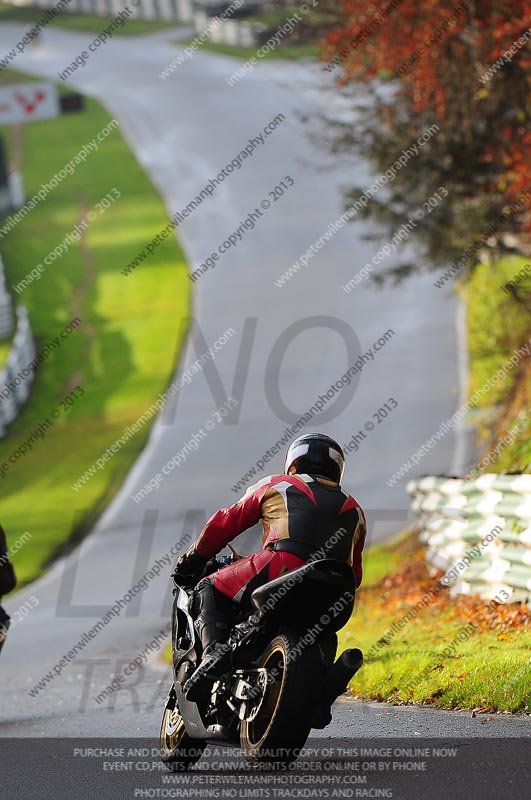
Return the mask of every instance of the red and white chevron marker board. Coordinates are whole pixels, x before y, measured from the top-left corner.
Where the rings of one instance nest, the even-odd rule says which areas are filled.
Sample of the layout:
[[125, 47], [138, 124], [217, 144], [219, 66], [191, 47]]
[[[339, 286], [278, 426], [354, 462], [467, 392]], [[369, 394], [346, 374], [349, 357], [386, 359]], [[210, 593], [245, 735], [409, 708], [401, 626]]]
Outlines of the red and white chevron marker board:
[[16, 84], [0, 89], [0, 125], [6, 125], [22, 123], [55, 117], [61, 113], [59, 98], [56, 86], [46, 83], [36, 82], [24, 84]]

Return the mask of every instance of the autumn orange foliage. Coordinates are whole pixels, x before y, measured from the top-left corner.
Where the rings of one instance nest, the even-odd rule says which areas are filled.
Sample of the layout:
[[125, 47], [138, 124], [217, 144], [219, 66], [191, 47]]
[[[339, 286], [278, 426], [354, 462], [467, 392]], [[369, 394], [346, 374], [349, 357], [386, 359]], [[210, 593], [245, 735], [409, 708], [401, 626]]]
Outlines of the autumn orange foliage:
[[395, 78], [397, 87], [395, 98], [400, 100], [412, 114], [421, 115], [429, 112], [437, 119], [457, 129], [466, 147], [484, 126], [491, 126], [490, 134], [482, 145], [481, 159], [485, 165], [495, 165], [487, 191], [501, 191], [510, 201], [531, 186], [530, 129], [531, 51], [531, 0], [483, 0], [479, 1], [467, 0], [390, 0], [377, 3], [364, 0], [339, 0], [341, 25], [330, 34], [324, 56], [329, 71], [337, 69], [342, 83]]

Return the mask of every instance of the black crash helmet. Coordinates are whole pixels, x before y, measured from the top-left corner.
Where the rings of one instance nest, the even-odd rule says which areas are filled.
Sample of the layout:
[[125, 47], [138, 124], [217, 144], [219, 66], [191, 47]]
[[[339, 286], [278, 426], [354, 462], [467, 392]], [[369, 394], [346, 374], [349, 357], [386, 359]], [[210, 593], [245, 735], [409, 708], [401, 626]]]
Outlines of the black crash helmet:
[[288, 474], [291, 467], [295, 466], [297, 473], [301, 474], [306, 473], [323, 476], [340, 483], [343, 475], [345, 464], [345, 457], [341, 446], [333, 439], [325, 434], [311, 433], [298, 437], [290, 446], [286, 454], [285, 467], [285, 473]]

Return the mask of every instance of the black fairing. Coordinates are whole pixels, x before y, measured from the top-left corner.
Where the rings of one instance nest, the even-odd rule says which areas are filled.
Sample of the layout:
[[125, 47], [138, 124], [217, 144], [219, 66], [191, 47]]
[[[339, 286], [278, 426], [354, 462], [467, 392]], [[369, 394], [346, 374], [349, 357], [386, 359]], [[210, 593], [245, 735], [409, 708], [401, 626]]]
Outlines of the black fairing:
[[352, 614], [355, 597], [355, 581], [351, 565], [334, 559], [323, 559], [305, 565], [281, 576], [256, 589], [251, 598], [253, 605], [263, 613], [272, 614], [280, 613], [283, 624], [297, 628], [310, 626], [319, 623], [324, 614], [330, 620], [322, 626], [335, 631], [344, 627]]

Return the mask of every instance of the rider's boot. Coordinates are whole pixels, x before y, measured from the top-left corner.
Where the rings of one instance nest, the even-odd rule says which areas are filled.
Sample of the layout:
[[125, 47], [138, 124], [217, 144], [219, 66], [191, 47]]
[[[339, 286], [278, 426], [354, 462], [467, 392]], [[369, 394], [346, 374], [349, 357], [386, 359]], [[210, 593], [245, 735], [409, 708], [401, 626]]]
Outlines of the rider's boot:
[[191, 612], [194, 619], [194, 626], [202, 645], [202, 658], [197, 668], [184, 685], [183, 690], [185, 697], [189, 700], [195, 702], [211, 684], [213, 680], [219, 677], [225, 672], [230, 661], [231, 647], [226, 643], [233, 623], [232, 601], [214, 587], [209, 579], [200, 582], [194, 591], [191, 604]]

